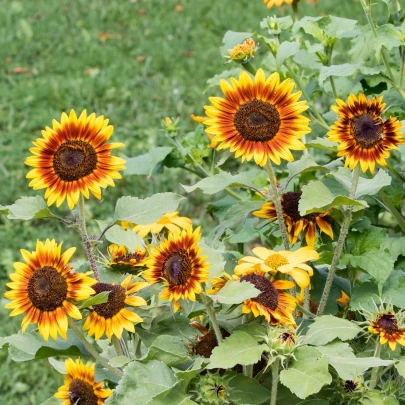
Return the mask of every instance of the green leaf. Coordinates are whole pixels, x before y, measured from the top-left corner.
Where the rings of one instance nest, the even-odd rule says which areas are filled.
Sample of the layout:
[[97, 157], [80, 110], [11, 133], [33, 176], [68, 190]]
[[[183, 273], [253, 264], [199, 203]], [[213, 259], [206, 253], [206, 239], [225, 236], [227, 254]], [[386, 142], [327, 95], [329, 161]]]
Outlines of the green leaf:
[[180, 380], [177, 384], [170, 388], [153, 397], [146, 405], [197, 405], [197, 403], [191, 400], [189, 395], [186, 394], [183, 389], [182, 383]]
[[138, 361], [133, 361], [127, 365], [124, 370], [124, 376], [120, 381], [115, 391], [113, 396], [107, 399], [106, 405], [133, 405], [135, 401], [140, 404], [148, 404], [153, 397], [169, 389], [174, 386], [176, 382], [173, 373], [168, 366], [161, 362], [154, 360], [145, 363]]
[[405, 378], [405, 356], [400, 357], [400, 358], [395, 360], [395, 367], [400, 375], [401, 376]]
[[388, 250], [390, 253], [393, 260], [396, 261], [400, 255], [405, 256], [405, 237], [392, 237], [388, 238], [385, 238], [381, 245], [381, 249], [384, 250]]
[[109, 360], [109, 364], [114, 367], [122, 367], [129, 363], [132, 360], [126, 356], [122, 355], [118, 356], [116, 356], [112, 358]]
[[318, 165], [310, 154], [304, 154], [299, 160], [288, 163], [287, 162], [287, 166], [289, 171], [289, 179], [299, 174], [316, 170], [323, 170], [328, 171], [328, 169], [322, 166]]
[[225, 34], [222, 41], [223, 45], [220, 49], [222, 57], [223, 56], [228, 56], [229, 54], [229, 50], [233, 49], [236, 45], [243, 43], [243, 41], [253, 36], [253, 33], [249, 32], [236, 32], [228, 30]]
[[111, 291], [104, 291], [91, 297], [82, 302], [79, 309], [83, 309], [91, 306], [105, 303], [108, 301], [108, 297]]
[[299, 204], [299, 211], [302, 216], [315, 212], [325, 212], [334, 207], [339, 207], [342, 205], [353, 206], [354, 210], [363, 209], [368, 206], [366, 202], [361, 200], [354, 200], [342, 195], [335, 196], [324, 184], [319, 181], [313, 181], [302, 187], [302, 195]]
[[245, 332], [241, 331], [237, 331], [228, 337], [214, 349], [210, 358], [210, 363], [207, 367], [208, 369], [219, 368], [231, 368], [237, 365], [237, 364], [246, 365], [254, 364], [260, 360], [263, 352], [268, 350], [268, 346], [264, 344], [258, 344], [256, 340], [252, 336]]
[[46, 218], [57, 218], [49, 209], [46, 202], [43, 198], [39, 196], [33, 197], [23, 197], [17, 200], [14, 204], [2, 207], [1, 208], [1, 213], [6, 214], [9, 219], [15, 219], [26, 220]]
[[124, 245], [131, 251], [135, 251], [138, 246], [144, 246], [144, 241], [137, 233], [130, 230], [124, 230], [120, 225], [115, 225], [109, 229], [105, 234], [106, 239], [110, 242], [118, 245]]
[[359, 286], [356, 285], [353, 290], [349, 305], [352, 310], [372, 310], [374, 307], [374, 303], [379, 301], [378, 296], [379, 298], [378, 287], [374, 283], [366, 282]]
[[394, 48], [398, 48], [403, 45], [405, 39], [405, 35], [400, 32], [394, 25], [390, 24], [386, 24], [378, 27], [377, 30], [377, 36], [374, 42], [375, 51], [375, 55], [378, 61], [383, 47], [389, 51]]
[[191, 360], [185, 345], [182, 339], [178, 337], [166, 335], [162, 335], [157, 337], [149, 348], [148, 353], [141, 360], [158, 360], [163, 362], [169, 366], [173, 366], [179, 364], [184, 363]]
[[247, 299], [257, 297], [261, 292], [253, 284], [246, 281], [241, 282], [233, 280], [229, 280], [221, 290], [217, 294], [212, 296], [214, 301], [219, 302], [223, 304], [238, 304], [242, 302]]
[[57, 371], [61, 374], [67, 374], [66, 370], [65, 363], [64, 361], [59, 361], [54, 358], [50, 357], [51, 358], [48, 358], [49, 363], [54, 367], [56, 371]]
[[326, 33], [329, 37], [334, 38], [348, 38], [358, 35], [354, 30], [358, 22], [357, 20], [343, 18], [332, 16], [330, 16], [330, 22], [326, 28]]
[[367, 392], [366, 396], [361, 399], [360, 404], [361, 405], [399, 405], [399, 403], [396, 399], [392, 397], [388, 397], [382, 392], [376, 390], [372, 390], [372, 391]]
[[298, 52], [300, 48], [300, 44], [296, 42], [292, 42], [286, 41], [282, 43], [281, 44], [277, 50], [277, 54], [276, 59], [277, 65], [281, 67], [285, 59], [294, 55]]
[[361, 375], [368, 369], [373, 367], [388, 366], [394, 363], [392, 360], [385, 360], [375, 357], [362, 357], [358, 358], [354, 355], [353, 350], [348, 343], [339, 342], [336, 342], [317, 348], [329, 361], [330, 365], [334, 367], [340, 377], [344, 380], [352, 380]]
[[239, 67], [238, 67], [232, 69], [223, 71], [222, 73], [218, 74], [211, 78], [207, 80], [207, 84], [203, 92], [204, 93], [210, 88], [212, 87], [219, 86], [222, 79], [228, 79], [231, 77], [238, 77], [241, 71], [245, 70]]
[[136, 197], [128, 197], [130, 196], [121, 197], [117, 202], [115, 210], [115, 219], [117, 220], [126, 221], [137, 224], [144, 225], [150, 224], [158, 221], [165, 213], [169, 212], [176, 211], [179, 205], [185, 198], [177, 194], [168, 192], [166, 193], [160, 193], [144, 199], [140, 199]]
[[259, 382], [252, 378], [247, 377], [242, 374], [236, 374], [234, 377], [230, 378], [227, 385], [230, 393], [229, 399], [230, 403], [243, 405], [244, 404], [255, 405], [259, 405], [270, 399], [271, 393], [268, 389], [264, 388]]
[[155, 147], [157, 148], [152, 148], [145, 154], [131, 158], [126, 159], [126, 168], [123, 174], [130, 175], [146, 175], [150, 176], [152, 175], [157, 164], [163, 161], [171, 152], [174, 149], [170, 147]]
[[351, 232], [348, 239], [351, 246], [350, 252], [354, 255], [361, 255], [371, 250], [380, 250], [381, 246], [386, 239], [386, 229], [370, 226], [365, 230], [361, 232]]
[[304, 399], [311, 395], [320, 391], [324, 385], [331, 384], [332, 378], [328, 371], [328, 361], [326, 357], [321, 357], [321, 354], [315, 348], [309, 348], [304, 346], [297, 349], [295, 353], [297, 360], [293, 362], [291, 367], [286, 370], [282, 370], [280, 374], [280, 382], [288, 388], [299, 398]]
[[330, 17], [306, 17], [308, 16], [302, 18], [294, 24], [293, 29], [293, 33], [297, 32], [301, 29], [307, 34], [312, 36], [320, 42], [322, 42], [325, 38], [325, 34], [324, 30], [320, 27], [320, 23], [327, 21]]
[[337, 145], [339, 145], [335, 142], [330, 141], [326, 138], [322, 138], [318, 137], [309, 141], [304, 145], [308, 148], [313, 148], [325, 150], [329, 152], [333, 153], [337, 151]]
[[305, 339], [305, 343], [310, 345], [321, 346], [326, 344], [338, 338], [344, 341], [352, 339], [361, 331], [361, 328], [354, 323], [347, 320], [328, 315], [325, 316], [317, 317], [313, 323], [309, 327]]
[[323, 86], [324, 81], [331, 77], [343, 77], [352, 76], [360, 72], [361, 73], [367, 75], [374, 75], [378, 74], [383, 71], [383, 67], [379, 66], [375, 67], [367, 67], [360, 64], [354, 64], [344, 63], [346, 64], [327, 66], [323, 66], [321, 69], [318, 80], [320, 87], [324, 87]]
[[233, 175], [230, 173], [222, 171], [218, 174], [208, 177], [204, 178], [194, 185], [190, 186], [182, 185], [183, 188], [189, 193], [199, 188], [201, 190], [206, 194], [212, 195], [221, 191], [230, 186], [235, 187], [242, 187], [255, 188], [252, 180], [257, 173], [257, 170], [254, 169], [247, 172], [243, 172], [236, 175]]

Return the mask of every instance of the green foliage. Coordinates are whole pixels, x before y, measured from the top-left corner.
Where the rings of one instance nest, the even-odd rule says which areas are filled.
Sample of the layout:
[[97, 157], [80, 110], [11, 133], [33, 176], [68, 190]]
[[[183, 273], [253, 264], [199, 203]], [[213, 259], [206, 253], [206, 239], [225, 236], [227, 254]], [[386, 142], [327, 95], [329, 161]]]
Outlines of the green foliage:
[[242, 282], [230, 280], [225, 284], [225, 286], [212, 298], [216, 301], [223, 304], [238, 304], [242, 302], [247, 299], [257, 297], [261, 292], [252, 284], [248, 282], [242, 281]]

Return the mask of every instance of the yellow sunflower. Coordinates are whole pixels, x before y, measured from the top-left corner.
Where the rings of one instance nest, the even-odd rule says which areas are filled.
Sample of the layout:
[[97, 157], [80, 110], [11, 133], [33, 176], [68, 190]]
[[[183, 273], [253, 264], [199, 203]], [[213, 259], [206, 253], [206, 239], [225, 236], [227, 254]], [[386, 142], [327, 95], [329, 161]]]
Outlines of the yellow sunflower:
[[320, 259], [318, 253], [309, 247], [304, 247], [294, 251], [280, 251], [276, 252], [262, 247], [255, 247], [252, 252], [258, 257], [248, 256], [241, 258], [234, 270], [235, 274], [239, 275], [244, 275], [254, 273], [261, 275], [268, 273], [274, 275], [278, 272], [290, 275], [297, 283], [302, 288], [306, 288], [310, 283], [310, 278], [313, 274], [313, 269], [304, 262]]
[[105, 382], [95, 382], [95, 363], [91, 364], [90, 363], [84, 364], [79, 358], [75, 361], [69, 358], [65, 360], [65, 366], [67, 374], [64, 377], [64, 385], [58, 388], [58, 392], [54, 396], [65, 401], [60, 405], [72, 405], [77, 404], [96, 405], [100, 405], [104, 404], [105, 400], [113, 394], [112, 390], [108, 388], [103, 388]]
[[[299, 212], [299, 203], [302, 193], [303, 192], [285, 192], [282, 197], [282, 205], [283, 215], [287, 228], [290, 243], [295, 244], [301, 232], [305, 233], [306, 242], [308, 246], [314, 246], [316, 237], [316, 224], [319, 228], [319, 230], [325, 233], [333, 240], [333, 231], [329, 217], [328, 218], [329, 211], [324, 213], [313, 213], [303, 216]], [[252, 212], [254, 215], [260, 218], [268, 219], [272, 222], [277, 219], [277, 215], [274, 203], [271, 201], [265, 203], [260, 210]]]
[[96, 198], [101, 199], [101, 191], [100, 187], [104, 188], [115, 185], [113, 180], [122, 178], [118, 171], [125, 168], [125, 160], [118, 157], [111, 156], [112, 149], [125, 146], [121, 143], [107, 143], [113, 132], [113, 126], [107, 125], [109, 121], [102, 116], [97, 117], [94, 113], [88, 116], [85, 109], [78, 118], [72, 109], [69, 115], [62, 113], [61, 122], [53, 120], [52, 128], [48, 127], [42, 131], [43, 138], [39, 138], [33, 143], [36, 147], [29, 149], [33, 155], [26, 158], [25, 164], [34, 167], [26, 176], [30, 179], [34, 179], [28, 184], [35, 190], [46, 188], [45, 197], [48, 201], [48, 205], [55, 203], [59, 207], [66, 197], [70, 210], [76, 205], [81, 194], [89, 199], [89, 190]]
[[392, 351], [396, 349], [396, 344], [398, 343], [403, 346], [405, 346], [405, 328], [398, 328], [398, 323], [393, 313], [388, 312], [386, 313], [382, 313], [377, 316], [375, 320], [370, 322], [370, 327], [367, 329], [371, 332], [380, 336], [380, 344], [384, 344], [388, 342], [388, 343]]
[[255, 42], [252, 38], [248, 38], [242, 43], [237, 45], [233, 48], [228, 50], [230, 54], [229, 55], [225, 57], [230, 59], [230, 60], [242, 62], [248, 61], [250, 58], [254, 58], [254, 52], [257, 51], [258, 47]]
[[389, 150], [398, 149], [397, 146], [404, 143], [403, 135], [400, 130], [402, 125], [395, 117], [391, 117], [384, 122], [381, 117], [386, 104], [382, 103], [383, 97], [375, 98], [368, 100], [364, 94], [359, 94], [358, 99], [354, 94], [350, 94], [347, 104], [338, 98], [336, 101], [338, 105], [331, 108], [340, 116], [328, 133], [329, 140], [339, 143], [338, 150], [338, 156], [346, 156], [345, 166], [354, 169], [359, 162], [363, 173], [369, 169], [373, 173], [376, 163], [382, 166], [386, 166], [386, 160], [390, 155]]
[[83, 274], [71, 272], [71, 267], [67, 264], [77, 248], [71, 248], [61, 254], [62, 243], [58, 245], [55, 241], [47, 239], [44, 243], [38, 240], [35, 251], [31, 253], [23, 249], [20, 251], [26, 263], [18, 262], [14, 263], [15, 273], [11, 273], [10, 277], [13, 282], [6, 284], [12, 289], [4, 294], [6, 298], [13, 300], [5, 307], [14, 309], [9, 316], [15, 316], [26, 312], [21, 325], [24, 333], [29, 323], [38, 323], [39, 331], [46, 341], [50, 336], [56, 340], [58, 332], [65, 340], [68, 327], [68, 316], [77, 319], [81, 319], [82, 315], [76, 306], [72, 304], [70, 300], [80, 301], [86, 299], [94, 293], [92, 287], [97, 281], [87, 276], [91, 272]]
[[178, 212], [168, 212], [161, 217], [156, 223], [144, 225], [136, 225], [132, 230], [137, 233], [143, 238], [149, 233], [157, 234], [161, 232], [165, 228], [172, 233], [180, 233], [182, 229], [187, 229], [191, 226], [192, 222], [190, 218], [184, 217], [179, 217]]
[[183, 230], [180, 234], [175, 234], [169, 233], [168, 238], [163, 241], [150, 255], [147, 262], [149, 269], [143, 273], [143, 277], [152, 284], [162, 282], [166, 286], [159, 299], [168, 299], [175, 302], [175, 308], [178, 308], [178, 300], [181, 299], [196, 301], [196, 294], [202, 292], [201, 283], [208, 280], [208, 273], [209, 264], [205, 261], [208, 256], [201, 256], [202, 249], [197, 247], [201, 236], [199, 227], [193, 231], [190, 226], [187, 231]]
[[87, 318], [83, 327], [84, 330], [88, 330], [88, 336], [95, 335], [95, 340], [100, 339], [105, 333], [110, 342], [113, 334], [120, 340], [124, 328], [130, 332], [135, 333], [134, 323], [138, 323], [143, 322], [143, 319], [133, 312], [125, 308], [127, 305], [132, 306], [139, 306], [148, 305], [142, 297], [130, 295], [149, 285], [145, 282], [138, 282], [132, 283], [132, 277], [130, 274], [120, 285], [116, 285], [103, 283], [96, 283], [93, 287], [97, 294], [105, 291], [109, 291], [108, 300], [106, 303], [94, 305], [91, 312]]
[[254, 159], [257, 164], [264, 166], [269, 158], [276, 164], [280, 164], [280, 158], [290, 161], [294, 160], [290, 150], [302, 150], [306, 148], [299, 139], [310, 132], [309, 119], [301, 115], [308, 107], [305, 101], [298, 101], [302, 92], [292, 93], [295, 84], [289, 79], [280, 83], [279, 73], [273, 73], [267, 80], [262, 69], [258, 69], [253, 82], [248, 73], [240, 72], [239, 81], [231, 77], [232, 86], [225, 80], [221, 80], [220, 85], [225, 98], [215, 97], [208, 98], [213, 105], [205, 107], [207, 118], [204, 122], [207, 134], [213, 135], [212, 142], [219, 143], [217, 149], [228, 149], [235, 154], [235, 158], [242, 157], [242, 161]]
[[125, 245], [119, 245], [113, 244], [109, 246], [109, 252], [111, 257], [111, 261], [107, 262], [106, 265], [110, 266], [113, 270], [124, 271], [128, 273], [132, 273], [134, 272], [138, 273], [146, 266], [145, 262], [147, 251], [143, 250], [138, 246], [134, 252], [129, 252]]
[[274, 6], [280, 7], [281, 6], [285, 3], [286, 4], [292, 4], [294, 0], [264, 0], [264, 2], [267, 6], [269, 9], [273, 7]]

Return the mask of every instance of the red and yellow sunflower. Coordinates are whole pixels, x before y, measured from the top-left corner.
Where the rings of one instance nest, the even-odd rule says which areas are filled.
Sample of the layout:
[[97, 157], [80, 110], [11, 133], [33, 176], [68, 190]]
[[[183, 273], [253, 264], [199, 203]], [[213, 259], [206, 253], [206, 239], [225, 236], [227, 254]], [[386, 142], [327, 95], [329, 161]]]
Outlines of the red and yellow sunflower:
[[145, 262], [147, 254], [147, 250], [138, 246], [134, 252], [129, 251], [124, 245], [119, 245], [113, 244], [109, 246], [109, 251], [111, 259], [105, 264], [110, 267], [114, 270], [130, 273], [140, 273], [142, 269], [146, 267], [146, 263]]
[[389, 346], [392, 350], [396, 350], [396, 344], [398, 343], [403, 346], [405, 346], [405, 328], [398, 328], [398, 322], [395, 316], [392, 312], [386, 312], [378, 314], [375, 320], [370, 322], [370, 327], [367, 329], [371, 332], [380, 336], [380, 344], [384, 344], [388, 342]]

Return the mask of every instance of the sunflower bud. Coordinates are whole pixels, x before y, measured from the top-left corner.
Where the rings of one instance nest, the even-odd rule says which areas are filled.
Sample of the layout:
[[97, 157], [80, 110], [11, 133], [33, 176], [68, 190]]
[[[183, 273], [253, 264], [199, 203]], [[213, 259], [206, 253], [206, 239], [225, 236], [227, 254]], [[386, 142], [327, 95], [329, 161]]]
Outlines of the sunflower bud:
[[270, 356], [274, 359], [277, 357], [281, 359], [282, 364], [288, 357], [293, 356], [294, 351], [298, 346], [299, 336], [297, 335], [295, 330], [281, 327], [273, 327], [268, 329], [269, 331], [266, 340], [269, 347]]
[[177, 118], [173, 121], [171, 118], [167, 117], [166, 116], [162, 122], [162, 124], [164, 128], [169, 134], [173, 134], [177, 132], [179, 128], [177, 126], [179, 119], [180, 118]]
[[230, 403], [227, 399], [229, 396], [229, 391], [226, 386], [221, 376], [217, 373], [213, 374], [209, 373], [200, 378], [199, 385], [198, 394], [199, 394], [198, 403], [205, 405], [224, 405]]
[[229, 50], [229, 56], [225, 56], [232, 61], [243, 63], [245, 63], [254, 57], [254, 53], [258, 48], [255, 42], [252, 38], [248, 38], [242, 43], [237, 45], [233, 48]]

